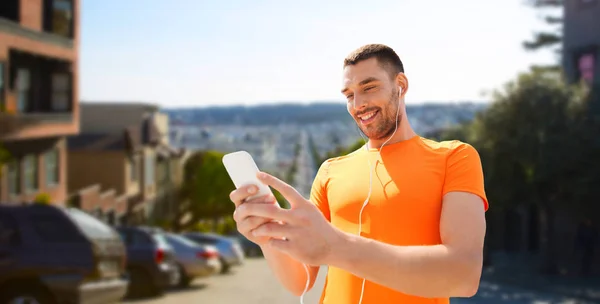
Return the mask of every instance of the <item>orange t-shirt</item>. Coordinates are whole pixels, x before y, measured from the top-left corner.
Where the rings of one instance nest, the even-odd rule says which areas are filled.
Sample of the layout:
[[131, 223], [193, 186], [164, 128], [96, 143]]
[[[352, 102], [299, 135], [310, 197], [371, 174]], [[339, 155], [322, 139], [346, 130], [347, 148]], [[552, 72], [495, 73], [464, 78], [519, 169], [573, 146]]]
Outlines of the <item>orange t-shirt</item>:
[[[488, 204], [484, 189], [484, 180], [479, 154], [471, 145], [457, 141], [437, 142], [416, 136], [408, 140], [384, 146], [380, 154], [377, 149], [367, 150], [364, 146], [356, 151], [345, 156], [329, 159], [322, 164], [313, 183], [311, 194], [311, 200], [334, 226], [345, 232], [357, 234], [359, 212], [369, 192], [369, 159], [373, 174], [371, 198], [362, 215], [362, 236], [390, 244], [404, 246], [434, 245], [441, 244], [440, 230], [440, 220], [443, 196], [450, 191], [460, 191], [473, 193], [481, 197], [487, 210]], [[332, 304], [358, 304], [361, 291], [362, 279], [342, 269], [329, 267], [325, 286], [319, 303]], [[409, 303], [450, 303], [448, 298], [439, 299], [423, 298], [407, 295], [374, 283], [366, 281], [362, 304]]]

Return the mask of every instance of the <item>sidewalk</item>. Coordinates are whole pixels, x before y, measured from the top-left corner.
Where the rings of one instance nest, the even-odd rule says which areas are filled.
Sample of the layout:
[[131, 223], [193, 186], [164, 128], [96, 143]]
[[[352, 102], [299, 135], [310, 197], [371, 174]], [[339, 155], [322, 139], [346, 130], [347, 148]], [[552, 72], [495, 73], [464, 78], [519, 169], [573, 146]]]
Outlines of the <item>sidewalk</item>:
[[514, 257], [509, 258], [504, 255], [493, 255], [492, 266], [484, 270], [482, 276], [482, 281], [499, 283], [536, 291], [568, 297], [596, 302], [600, 303], [600, 277], [598, 276], [587, 278], [568, 276], [544, 276], [532, 270], [532, 266], [535, 261], [531, 261], [526, 258], [514, 260]]

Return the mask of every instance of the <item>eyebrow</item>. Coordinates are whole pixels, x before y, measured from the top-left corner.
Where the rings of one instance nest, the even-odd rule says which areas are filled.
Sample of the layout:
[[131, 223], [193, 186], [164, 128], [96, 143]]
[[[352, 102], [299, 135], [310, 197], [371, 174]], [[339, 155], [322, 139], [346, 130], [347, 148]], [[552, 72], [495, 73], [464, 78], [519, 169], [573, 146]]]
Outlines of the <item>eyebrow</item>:
[[[369, 77], [359, 82], [359, 86], [362, 86], [372, 82], [378, 81], [380, 80], [374, 77]], [[343, 94], [350, 89], [346, 88], [345, 88], [341, 90], [342, 95]]]

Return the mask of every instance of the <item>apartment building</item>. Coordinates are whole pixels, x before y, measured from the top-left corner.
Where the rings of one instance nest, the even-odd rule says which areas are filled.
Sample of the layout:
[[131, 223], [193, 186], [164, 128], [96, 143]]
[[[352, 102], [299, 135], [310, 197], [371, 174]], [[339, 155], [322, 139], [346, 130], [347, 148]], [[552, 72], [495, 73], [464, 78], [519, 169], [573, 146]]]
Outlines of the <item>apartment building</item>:
[[572, 1], [564, 1], [563, 51], [563, 67], [567, 78], [570, 83], [577, 82], [582, 80], [589, 84], [600, 84], [600, 49], [600, 11], [600, 0], [574, 0]]
[[80, 0], [0, 0], [0, 149], [10, 154], [10, 160], [0, 165], [0, 202], [21, 203], [31, 202], [38, 197], [46, 197], [52, 203], [63, 205], [67, 200], [66, 178], [66, 136], [76, 135], [79, 130], [78, 86], [79, 30]]
[[[159, 111], [159, 107], [149, 104], [109, 103], [86, 103], [81, 103], [81, 133], [77, 136], [69, 138], [69, 189], [75, 190], [87, 187], [97, 190], [97, 194], [86, 196], [75, 193], [77, 203], [82, 209], [94, 212], [110, 222], [146, 223], [150, 220], [156, 222], [166, 217], [165, 212], [172, 209], [176, 197], [174, 191], [180, 182], [181, 164], [184, 155], [183, 151], [170, 147], [168, 140], [168, 117]], [[116, 204], [114, 208], [108, 204], [99, 202], [99, 194], [114, 191], [116, 197], [126, 196], [127, 208]]]

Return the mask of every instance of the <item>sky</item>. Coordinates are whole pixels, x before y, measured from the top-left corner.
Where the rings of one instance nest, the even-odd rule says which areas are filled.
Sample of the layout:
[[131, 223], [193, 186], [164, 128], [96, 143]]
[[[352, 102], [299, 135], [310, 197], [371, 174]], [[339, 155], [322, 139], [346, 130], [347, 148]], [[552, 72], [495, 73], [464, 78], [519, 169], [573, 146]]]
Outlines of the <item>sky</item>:
[[134, 101], [154, 103], [164, 107], [186, 107], [243, 104], [247, 105], [282, 102], [343, 101], [341, 90], [343, 58], [353, 50], [367, 43], [382, 43], [394, 48], [403, 62], [410, 87], [406, 96], [407, 103], [469, 101], [484, 101], [489, 98], [484, 93], [500, 87], [533, 64], [553, 63], [556, 59], [550, 51], [528, 52], [522, 48], [522, 42], [530, 38], [536, 30], [548, 28], [541, 20], [541, 13], [524, 5], [525, 0], [381, 0], [359, 1], [354, 0], [300, 1], [278, 0], [230, 0], [226, 1], [186, 0], [104, 0], [100, 1], [82, 1], [80, 72], [81, 99], [85, 101]]

